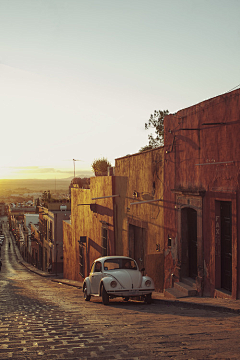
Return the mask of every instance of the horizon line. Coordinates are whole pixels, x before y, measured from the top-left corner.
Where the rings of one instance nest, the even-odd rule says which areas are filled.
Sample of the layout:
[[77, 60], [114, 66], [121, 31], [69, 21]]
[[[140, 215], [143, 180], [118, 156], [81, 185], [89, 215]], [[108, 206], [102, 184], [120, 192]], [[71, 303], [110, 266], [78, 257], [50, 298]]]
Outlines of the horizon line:
[[[74, 175], [73, 177], [65, 178], [59, 178], [61, 179], [53, 178], [49, 178], [45, 179], [39, 178], [23, 178], [25, 179], [19, 178], [3, 178], [5, 179], [0, 178], [0, 181], [11, 181], [11, 180], [15, 181], [19, 180], [24, 181], [29, 180], [27, 181], [31, 180], [35, 180], [48, 181], [61, 181], [74, 179]], [[75, 178], [77, 178], [80, 176], [75, 176]], [[92, 177], [90, 176], [85, 176], [88, 177]]]

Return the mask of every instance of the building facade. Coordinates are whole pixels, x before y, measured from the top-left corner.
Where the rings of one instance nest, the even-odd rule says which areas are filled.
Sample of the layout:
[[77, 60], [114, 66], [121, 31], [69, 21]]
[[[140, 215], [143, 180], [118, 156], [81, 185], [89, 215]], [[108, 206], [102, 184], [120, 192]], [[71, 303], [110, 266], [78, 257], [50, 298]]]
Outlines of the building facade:
[[63, 226], [64, 272], [64, 277], [76, 280], [81, 280], [88, 275], [92, 263], [96, 258], [106, 255], [124, 255], [132, 257], [137, 261], [140, 269], [145, 268], [145, 272], [154, 279], [157, 290], [163, 291], [164, 263], [164, 228], [163, 223], [164, 219], [163, 202], [163, 169], [164, 151], [162, 147], [154, 150], [122, 158], [115, 160], [115, 169], [110, 172], [111, 176], [98, 176], [90, 178], [90, 189], [81, 189], [76, 186], [71, 189], [71, 222], [65, 221]]
[[240, 147], [239, 143], [240, 129], [240, 89], [203, 102], [165, 117], [164, 122], [165, 161], [164, 182], [165, 273], [165, 289], [170, 288], [175, 280], [177, 282], [190, 277], [195, 283], [199, 294], [217, 297], [227, 297], [235, 299], [240, 297], [240, 212], [239, 205], [240, 197], [239, 193], [240, 175]]
[[77, 280], [81, 280], [88, 275], [92, 263], [96, 258], [107, 255], [115, 255], [115, 249], [114, 216], [114, 203], [115, 199], [114, 194], [114, 177], [109, 176], [90, 177], [90, 189], [82, 189], [77, 186], [71, 189], [71, 221], [64, 221], [63, 228], [63, 248], [64, 270], [64, 277], [70, 279]]
[[163, 200], [164, 152], [164, 148], [158, 148], [153, 150], [142, 152], [121, 158], [115, 160], [115, 193], [120, 195], [115, 199], [116, 235], [116, 253], [129, 256], [136, 260], [140, 269], [144, 268], [146, 273], [153, 278], [155, 285], [156, 291], [163, 291], [164, 279], [164, 215]]
[[41, 266], [42, 270], [46, 271], [48, 270], [56, 274], [63, 273], [63, 220], [69, 220], [71, 212], [71, 205], [70, 201], [65, 201], [64, 203], [60, 201], [56, 201], [52, 203], [45, 204], [45, 206], [39, 206], [39, 230], [40, 234], [39, 251], [39, 257], [41, 262]]
[[31, 264], [39, 269], [42, 269], [42, 258], [40, 257], [41, 245], [40, 236], [39, 225], [37, 225], [32, 223], [30, 224], [31, 232], [31, 255], [29, 261]]
[[7, 205], [5, 203], [1, 202], [0, 203], [0, 216], [8, 215], [7, 214]]
[[22, 252], [20, 248], [20, 251], [23, 255], [24, 253], [24, 258], [27, 262], [31, 263], [32, 261], [32, 246], [31, 235], [32, 233], [31, 228], [31, 224], [38, 226], [39, 220], [39, 214], [24, 214], [24, 223], [20, 226], [22, 226], [22, 231], [24, 238], [23, 246], [23, 250]]

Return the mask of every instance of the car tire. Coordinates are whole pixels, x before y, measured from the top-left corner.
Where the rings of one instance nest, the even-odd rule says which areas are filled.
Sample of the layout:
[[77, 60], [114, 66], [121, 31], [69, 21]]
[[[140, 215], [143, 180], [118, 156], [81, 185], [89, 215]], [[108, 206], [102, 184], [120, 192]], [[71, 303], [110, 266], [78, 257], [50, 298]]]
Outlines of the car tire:
[[145, 303], [147, 304], [151, 304], [152, 302], [152, 294], [151, 293], [146, 295], [145, 296]]
[[91, 297], [91, 295], [88, 295], [87, 292], [87, 286], [85, 286], [84, 289], [84, 297], [85, 301], [90, 301]]
[[102, 297], [102, 301], [104, 305], [108, 305], [109, 303], [109, 296], [106, 291], [104, 285], [102, 287], [102, 293], [101, 291]]

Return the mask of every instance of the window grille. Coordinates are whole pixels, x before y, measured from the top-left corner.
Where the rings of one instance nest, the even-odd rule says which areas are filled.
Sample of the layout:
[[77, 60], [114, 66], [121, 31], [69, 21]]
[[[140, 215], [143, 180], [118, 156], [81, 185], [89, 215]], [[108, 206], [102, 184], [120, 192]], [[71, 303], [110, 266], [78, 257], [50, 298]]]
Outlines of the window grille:
[[79, 246], [79, 258], [80, 272], [79, 272], [82, 277], [85, 277], [84, 272], [85, 274], [84, 263], [84, 244], [86, 244], [86, 236], [82, 236], [80, 237]]
[[108, 228], [105, 226], [103, 226], [102, 229], [102, 256], [107, 256], [108, 254]]

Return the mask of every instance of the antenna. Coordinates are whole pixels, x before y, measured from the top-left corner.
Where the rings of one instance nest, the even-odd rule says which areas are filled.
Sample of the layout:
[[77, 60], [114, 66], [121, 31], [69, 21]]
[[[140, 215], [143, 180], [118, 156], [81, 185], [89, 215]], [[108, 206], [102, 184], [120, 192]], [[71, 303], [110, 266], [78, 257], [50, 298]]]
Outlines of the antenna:
[[75, 177], [75, 163], [76, 161], [80, 161], [82, 160], [73, 159], [74, 169], [74, 179]]

